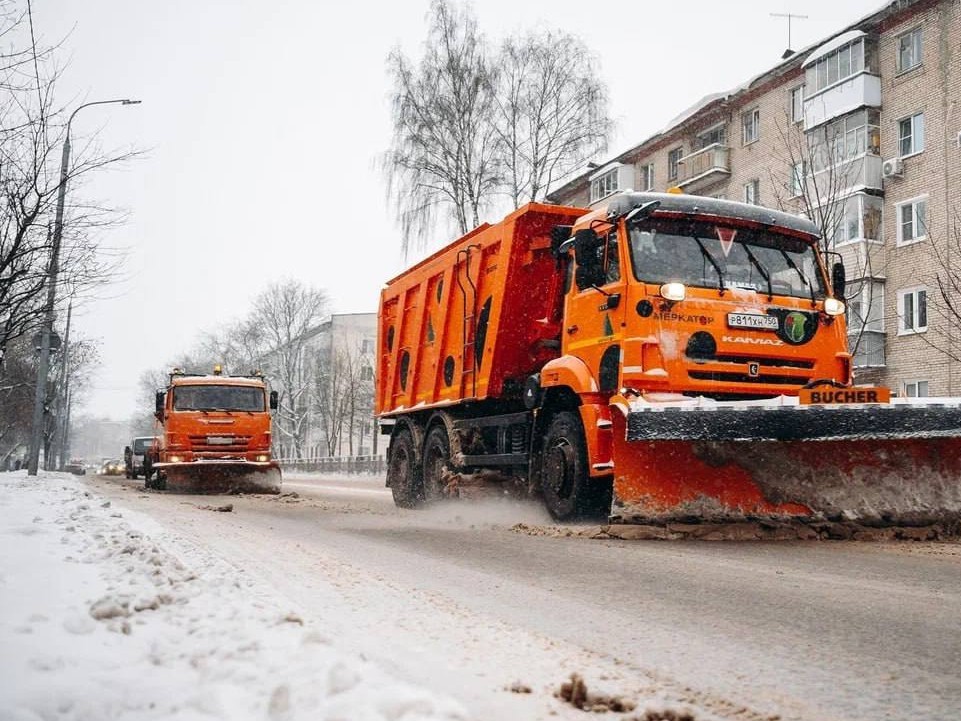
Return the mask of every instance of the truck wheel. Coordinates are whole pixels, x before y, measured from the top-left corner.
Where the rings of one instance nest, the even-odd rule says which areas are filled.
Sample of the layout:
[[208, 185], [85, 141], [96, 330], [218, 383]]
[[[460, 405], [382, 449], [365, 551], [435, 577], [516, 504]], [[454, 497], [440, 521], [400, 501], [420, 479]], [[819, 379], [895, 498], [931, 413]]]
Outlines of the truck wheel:
[[447, 430], [444, 426], [435, 426], [430, 430], [425, 441], [423, 457], [423, 482], [425, 502], [430, 503], [440, 500], [448, 495], [445, 491], [448, 481], [445, 473], [450, 461], [450, 443]]
[[581, 421], [577, 412], [561, 411], [553, 417], [546, 433], [542, 458], [541, 486], [546, 506], [552, 517], [559, 521], [570, 521], [609, 512], [611, 483], [600, 479], [592, 480], [588, 477], [586, 445]]
[[391, 489], [395, 505], [402, 508], [415, 508], [424, 504], [424, 493], [422, 477], [422, 470], [419, 465], [415, 446], [411, 432], [405, 428], [399, 430], [391, 442], [387, 473], [387, 482]]

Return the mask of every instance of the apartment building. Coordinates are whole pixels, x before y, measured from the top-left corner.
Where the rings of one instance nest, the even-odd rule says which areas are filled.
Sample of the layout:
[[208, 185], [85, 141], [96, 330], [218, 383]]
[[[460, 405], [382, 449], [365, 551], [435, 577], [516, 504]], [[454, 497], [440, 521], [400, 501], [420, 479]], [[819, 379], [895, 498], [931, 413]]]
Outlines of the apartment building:
[[662, 191], [674, 186], [689, 193], [744, 201], [808, 215], [822, 230], [824, 251], [839, 253], [847, 268], [849, 345], [855, 356], [855, 381], [882, 384], [903, 395], [961, 395], [961, 222], [961, 3], [956, 0], [898, 0], [814, 45], [786, 57], [772, 68], [734, 89], [710, 95], [679, 115], [667, 128], [612, 159], [577, 176], [548, 195], [552, 202], [582, 206], [601, 204], [609, 195], [626, 189]]

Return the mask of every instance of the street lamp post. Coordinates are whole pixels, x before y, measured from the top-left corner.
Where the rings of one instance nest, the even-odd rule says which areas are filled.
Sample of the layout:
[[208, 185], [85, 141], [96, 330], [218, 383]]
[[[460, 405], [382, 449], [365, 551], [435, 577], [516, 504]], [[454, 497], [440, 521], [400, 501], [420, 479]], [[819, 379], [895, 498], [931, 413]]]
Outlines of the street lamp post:
[[51, 338], [53, 328], [57, 278], [59, 273], [59, 257], [62, 234], [65, 194], [69, 171], [70, 147], [70, 130], [72, 121], [80, 110], [94, 105], [115, 104], [129, 105], [140, 104], [140, 100], [117, 99], [85, 103], [76, 108], [69, 116], [63, 146], [55, 220], [48, 271], [48, 284], [43, 325], [41, 331], [40, 355], [37, 376], [30, 448], [28, 460], [28, 475], [34, 476], [38, 473], [40, 448], [43, 444], [44, 428], [44, 411], [50, 362]]

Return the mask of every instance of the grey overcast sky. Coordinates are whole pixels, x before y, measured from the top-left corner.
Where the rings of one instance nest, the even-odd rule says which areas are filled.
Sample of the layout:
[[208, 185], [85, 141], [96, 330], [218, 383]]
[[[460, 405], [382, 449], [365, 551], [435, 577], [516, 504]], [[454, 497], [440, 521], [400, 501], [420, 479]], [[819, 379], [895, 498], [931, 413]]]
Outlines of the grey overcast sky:
[[[103, 362], [84, 412], [124, 419], [135, 411], [138, 376], [192, 346], [200, 333], [240, 317], [268, 282], [292, 277], [328, 290], [335, 312], [375, 311], [380, 285], [403, 268], [397, 231], [375, 161], [390, 141], [389, 90], [385, 58], [398, 45], [411, 57], [420, 52], [430, 0], [382, 2], [326, 2], [314, 0], [82, 0], [33, 0], [38, 38], [49, 43], [65, 37], [60, 101], [75, 103], [121, 97], [142, 99], [142, 106], [87, 108], [74, 123], [75, 137], [98, 132], [106, 148], [134, 145], [149, 150], [144, 159], [95, 179], [80, 192], [130, 211], [129, 222], [105, 235], [104, 244], [128, 250], [123, 277], [74, 314], [76, 325], [84, 335], [102, 338]], [[787, 21], [769, 14], [791, 12], [809, 17], [792, 22], [792, 46], [803, 49], [886, 4], [878, 0], [809, 0], [653, 2], [613, 0], [598, 5], [576, 0], [474, 0], [473, 9], [483, 32], [495, 41], [520, 28], [549, 27], [577, 34], [597, 57], [618, 130], [608, 156], [638, 143], [706, 94], [731, 88], [774, 65], [787, 45]]]

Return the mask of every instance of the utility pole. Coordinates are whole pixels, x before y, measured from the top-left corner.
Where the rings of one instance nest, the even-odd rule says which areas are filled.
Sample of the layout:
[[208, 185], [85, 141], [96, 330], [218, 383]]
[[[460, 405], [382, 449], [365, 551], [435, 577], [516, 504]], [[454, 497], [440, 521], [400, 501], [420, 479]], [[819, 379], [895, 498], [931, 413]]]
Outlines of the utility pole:
[[791, 31], [792, 19], [808, 19], [809, 16], [805, 15], [795, 14], [789, 12], [787, 13], [770, 13], [770, 16], [786, 18], [787, 20], [788, 38], [788, 42], [787, 46], [788, 50], [792, 50], [791, 39]]
[[[70, 130], [73, 119], [80, 110], [94, 105], [113, 104], [131, 105], [140, 103], [140, 100], [116, 99], [117, 100], [96, 101], [82, 104], [73, 111], [68, 119], [63, 147], [56, 210], [47, 280], [48, 284], [40, 346], [40, 356], [38, 365], [31, 438], [28, 459], [28, 475], [36, 477], [39, 467], [39, 453], [44, 440], [45, 411], [51, 348], [51, 339], [55, 314], [56, 288], [59, 271], [59, 259], [62, 237], [65, 194], [69, 173], [70, 147]], [[50, 461], [45, 458], [45, 465], [49, 467]]]

